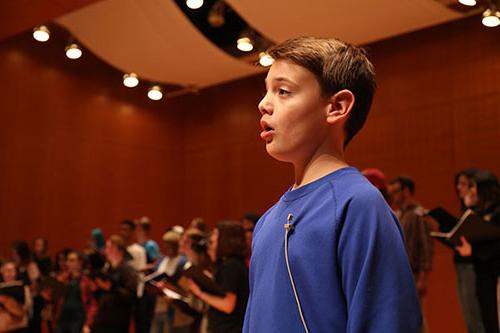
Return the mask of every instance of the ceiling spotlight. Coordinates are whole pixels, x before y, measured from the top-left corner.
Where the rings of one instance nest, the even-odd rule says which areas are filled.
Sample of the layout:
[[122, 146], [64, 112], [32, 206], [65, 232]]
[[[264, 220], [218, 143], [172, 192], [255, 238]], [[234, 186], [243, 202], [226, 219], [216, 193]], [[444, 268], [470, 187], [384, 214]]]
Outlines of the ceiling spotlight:
[[191, 9], [198, 9], [203, 6], [203, 0], [186, 0], [186, 5]]
[[273, 64], [274, 59], [268, 54], [265, 52], [261, 52], [259, 55], [259, 62], [261, 66], [266, 67], [267, 67]]
[[459, 3], [464, 5], [467, 6], [474, 6], [478, 3], [477, 2], [476, 0], [458, 0]]
[[149, 89], [147, 94], [150, 99], [156, 101], [162, 99], [163, 95], [161, 87], [157, 85], [154, 85]]
[[43, 25], [36, 27], [33, 31], [33, 35], [34, 39], [40, 42], [45, 42], [49, 40], [50, 36], [50, 32], [48, 28], [44, 25]]
[[249, 52], [253, 50], [253, 44], [252, 40], [248, 37], [240, 37], [237, 41], [237, 48], [241, 51], [245, 52]]
[[487, 27], [496, 27], [500, 25], [500, 12], [496, 10], [492, 9], [488, 9], [483, 12], [482, 24]]
[[81, 57], [82, 53], [81, 49], [79, 47], [76, 43], [72, 43], [65, 48], [66, 56], [70, 59], [77, 59]]
[[123, 75], [123, 84], [127, 87], [131, 88], [136, 87], [139, 83], [139, 81], [138, 76], [134, 73], [128, 73]]

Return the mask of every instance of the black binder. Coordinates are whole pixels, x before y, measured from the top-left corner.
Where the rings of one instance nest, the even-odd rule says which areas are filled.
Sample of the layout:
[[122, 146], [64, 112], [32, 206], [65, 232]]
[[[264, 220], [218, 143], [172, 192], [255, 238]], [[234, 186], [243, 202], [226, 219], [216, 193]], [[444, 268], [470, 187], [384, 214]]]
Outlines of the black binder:
[[440, 206], [429, 211], [426, 215], [428, 215], [438, 222], [439, 226], [439, 231], [444, 232], [448, 232], [452, 230], [455, 226], [457, 223], [459, 219], [455, 216], [451, 214]]
[[469, 209], [462, 215], [454, 227], [448, 232], [431, 232], [430, 235], [434, 238], [453, 248], [457, 246], [461, 245], [460, 236], [464, 236], [469, 243], [475, 243], [483, 241], [500, 240], [500, 227], [488, 221], [485, 221], [482, 216]]
[[[225, 290], [212, 279], [201, 267], [188, 263], [185, 267], [183, 271], [180, 272], [180, 276], [192, 279], [203, 291], [219, 297], [224, 297], [226, 294]], [[163, 272], [155, 272], [145, 277], [144, 281], [150, 283], [154, 285], [154, 281], [155, 282], [163, 281], [171, 285], [171, 289], [176, 292], [184, 296], [187, 293], [178, 285], [177, 280]]]
[[22, 281], [14, 281], [12, 282], [6, 282], [0, 283], [0, 295], [7, 296], [14, 299], [15, 300], [20, 304], [24, 304], [25, 300], [25, 296], [24, 285]]
[[182, 275], [192, 279], [203, 291], [213, 295], [221, 297], [225, 297], [226, 291], [210, 277], [205, 272], [203, 269], [198, 266], [193, 265], [190, 266], [182, 272]]
[[[167, 296], [173, 299], [182, 299], [188, 296], [188, 292], [178, 285], [177, 281], [174, 277], [170, 276], [165, 272], [160, 272], [156, 271], [144, 277], [143, 281], [153, 286], [162, 293]], [[158, 284], [160, 282], [164, 282], [167, 286], [164, 288], [160, 288]]]

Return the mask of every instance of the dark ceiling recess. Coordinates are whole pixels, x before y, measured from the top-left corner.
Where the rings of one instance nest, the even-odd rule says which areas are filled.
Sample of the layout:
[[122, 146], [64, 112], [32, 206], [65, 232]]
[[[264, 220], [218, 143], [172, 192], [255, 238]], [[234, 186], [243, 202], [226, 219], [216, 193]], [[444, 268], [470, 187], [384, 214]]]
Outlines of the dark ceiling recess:
[[[214, 44], [230, 55], [241, 60], [252, 63], [256, 63], [259, 58], [259, 53], [264, 51], [274, 44], [273, 42], [254, 29], [232, 8], [222, 0], [206, 0], [201, 8], [193, 10], [187, 7], [185, 0], [175, 0], [175, 2], [185, 15], [200, 32]], [[251, 52], [243, 52], [236, 48], [237, 40], [241, 37], [250, 37], [253, 41], [254, 47]]]
[[478, 5], [474, 6], [466, 6], [462, 4], [461, 4], [456, 0], [434, 0], [452, 10], [457, 11], [457, 12], [466, 14], [471, 13], [478, 12], [478, 8], [484, 6], [488, 3], [488, 0], [476, 0]]

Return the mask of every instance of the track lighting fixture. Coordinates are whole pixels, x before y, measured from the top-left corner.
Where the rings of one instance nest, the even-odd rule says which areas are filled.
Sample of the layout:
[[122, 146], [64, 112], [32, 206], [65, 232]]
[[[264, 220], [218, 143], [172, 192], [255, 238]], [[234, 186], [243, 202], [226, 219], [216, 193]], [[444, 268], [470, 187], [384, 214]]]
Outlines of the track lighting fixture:
[[132, 88], [136, 87], [139, 83], [139, 81], [138, 76], [134, 73], [128, 73], [123, 75], [123, 84], [127, 87]]
[[274, 60], [272, 57], [265, 52], [261, 52], [259, 55], [259, 64], [264, 67], [268, 67], [268, 66], [272, 65], [272, 64]]
[[41, 42], [45, 42], [49, 40], [50, 37], [50, 33], [49, 29], [44, 25], [42, 25], [35, 28], [34, 27], [33, 34], [33, 38], [38, 41]]
[[66, 56], [70, 59], [74, 60], [80, 58], [82, 54], [82, 51], [79, 46], [75, 43], [71, 43], [65, 48]]
[[459, 3], [466, 6], [475, 6], [477, 3], [477, 1], [475, 0], [458, 0]]
[[496, 27], [500, 25], [500, 12], [494, 8], [487, 8], [483, 13], [482, 24], [487, 27]]
[[188, 8], [193, 9], [198, 9], [203, 6], [204, 1], [202, 0], [186, 0], [186, 4]]
[[252, 51], [254, 47], [253, 42], [249, 37], [240, 37], [237, 41], [237, 47], [240, 51], [247, 52], [248, 52]]
[[162, 99], [163, 95], [161, 87], [157, 85], [154, 85], [149, 89], [147, 94], [150, 99], [156, 101]]

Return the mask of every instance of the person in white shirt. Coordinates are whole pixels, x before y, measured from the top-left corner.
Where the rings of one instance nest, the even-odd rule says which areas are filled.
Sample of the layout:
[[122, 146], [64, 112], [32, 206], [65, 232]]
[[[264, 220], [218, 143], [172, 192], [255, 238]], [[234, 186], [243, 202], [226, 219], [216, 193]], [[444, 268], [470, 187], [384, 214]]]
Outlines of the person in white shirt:
[[[168, 231], [162, 236], [163, 241], [162, 248], [164, 257], [159, 261], [154, 273], [166, 273], [168, 276], [173, 277], [181, 270], [186, 262], [186, 257], [179, 254], [179, 247], [180, 235], [173, 231]], [[175, 309], [171, 306], [169, 306], [169, 300], [164, 297], [160, 294], [156, 298], [154, 314], [150, 333], [165, 333], [173, 331], [174, 321], [174, 316]], [[157, 285], [161, 288], [161, 282]]]

